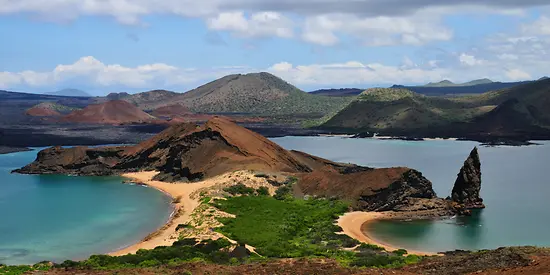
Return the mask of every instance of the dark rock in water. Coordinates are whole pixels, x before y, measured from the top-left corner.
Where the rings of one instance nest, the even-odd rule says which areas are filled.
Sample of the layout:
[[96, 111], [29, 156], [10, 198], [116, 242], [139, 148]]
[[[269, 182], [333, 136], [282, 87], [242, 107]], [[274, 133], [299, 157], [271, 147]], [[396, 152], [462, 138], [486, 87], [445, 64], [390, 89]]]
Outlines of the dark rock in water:
[[464, 165], [459, 172], [453, 188], [451, 197], [452, 201], [462, 206], [466, 209], [473, 209], [486, 208], [481, 197], [480, 198], [481, 182], [481, 165], [477, 147], [471, 151], [469, 156], [464, 163]]
[[375, 133], [367, 132], [363, 132], [356, 134], [351, 137], [352, 138], [370, 138], [374, 137]]

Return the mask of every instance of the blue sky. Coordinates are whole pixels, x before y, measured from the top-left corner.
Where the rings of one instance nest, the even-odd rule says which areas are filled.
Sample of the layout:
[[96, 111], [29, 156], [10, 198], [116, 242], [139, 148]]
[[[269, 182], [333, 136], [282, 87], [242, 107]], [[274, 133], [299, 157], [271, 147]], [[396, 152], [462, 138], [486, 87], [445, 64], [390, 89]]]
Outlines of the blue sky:
[[279, 0], [208, 0], [198, 1], [100, 0], [78, 1], [0, 0], [0, 36], [5, 38], [0, 47], [0, 89], [31, 92], [47, 92], [69, 87], [82, 89], [98, 95], [114, 92], [137, 92], [152, 89], [168, 89], [183, 92], [227, 74], [268, 71], [305, 90], [332, 87], [357, 87], [388, 86], [394, 84], [419, 84], [446, 79], [458, 82], [487, 77], [497, 81], [513, 81], [539, 78], [549, 74], [550, 46], [550, 10], [542, 0], [490, 0], [482, 1], [458, 0], [447, 3], [429, 0], [410, 1], [400, 0], [305, 0], [301, 1]]

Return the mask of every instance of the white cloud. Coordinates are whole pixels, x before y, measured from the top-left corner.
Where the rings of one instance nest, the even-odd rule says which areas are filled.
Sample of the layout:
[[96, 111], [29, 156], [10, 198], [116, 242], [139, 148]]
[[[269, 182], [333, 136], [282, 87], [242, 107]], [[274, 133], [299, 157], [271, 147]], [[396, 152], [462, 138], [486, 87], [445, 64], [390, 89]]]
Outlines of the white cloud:
[[528, 73], [518, 69], [513, 69], [506, 72], [507, 77], [511, 80], [531, 80], [533, 79], [529, 73], [528, 75]]
[[220, 14], [207, 20], [207, 24], [210, 29], [215, 30], [220, 30], [233, 32], [241, 36], [248, 37], [266, 37], [273, 36], [285, 38], [291, 38], [293, 35], [292, 21], [281, 14], [274, 12], [262, 12], [252, 14], [248, 19], [243, 12], [225, 12]]
[[386, 16], [368, 17], [359, 17], [354, 15], [344, 14], [333, 14], [308, 17], [305, 22], [302, 38], [306, 41], [325, 46], [330, 46], [338, 43], [339, 39], [336, 33], [342, 33], [350, 36], [360, 41], [365, 45], [370, 46], [384, 46], [400, 44], [409, 45], [421, 45], [435, 41], [446, 41], [451, 39], [453, 35], [451, 30], [443, 26], [440, 17], [427, 12], [421, 12], [405, 17], [390, 17]]
[[475, 56], [464, 53], [463, 53], [459, 56], [459, 60], [461, 64], [468, 66], [475, 66], [484, 64], [486, 62], [483, 60], [477, 59]]
[[523, 24], [522, 29], [523, 33], [537, 36], [540, 35], [550, 35], [550, 17], [544, 16], [542, 16], [535, 21], [529, 24]]

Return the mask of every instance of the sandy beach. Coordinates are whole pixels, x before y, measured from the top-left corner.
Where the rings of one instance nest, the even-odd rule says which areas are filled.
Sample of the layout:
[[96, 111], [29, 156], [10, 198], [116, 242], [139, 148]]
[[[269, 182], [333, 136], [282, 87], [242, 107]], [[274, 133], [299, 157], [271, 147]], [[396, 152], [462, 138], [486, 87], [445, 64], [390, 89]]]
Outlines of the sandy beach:
[[158, 246], [170, 246], [179, 238], [175, 228], [180, 224], [186, 223], [190, 219], [190, 215], [193, 211], [200, 203], [197, 199], [192, 199], [190, 195], [195, 191], [199, 189], [212, 186], [218, 182], [214, 179], [207, 180], [195, 183], [183, 184], [175, 184], [151, 180], [158, 172], [153, 171], [151, 172], [140, 172], [123, 174], [122, 176], [130, 179], [140, 184], [144, 184], [157, 189], [165, 193], [175, 199], [174, 208], [174, 213], [168, 222], [160, 229], [152, 233], [142, 241], [126, 248], [108, 254], [115, 256], [124, 255], [135, 252], [140, 249], [152, 249]]
[[[339, 218], [337, 224], [342, 228], [344, 233], [352, 238], [365, 243], [372, 244], [382, 247], [389, 251], [397, 250], [399, 248], [372, 238], [362, 230], [368, 223], [384, 219], [394, 219], [398, 217], [398, 214], [393, 212], [363, 212], [357, 211], [355, 212], [350, 212], [345, 214]], [[439, 255], [437, 253], [421, 251], [407, 250], [409, 254], [413, 254], [425, 256]]]
[[[111, 253], [108, 255], [117, 256], [135, 253], [140, 249], [152, 249], [158, 246], [169, 246], [178, 240], [179, 234], [175, 228], [180, 224], [187, 224], [191, 219], [191, 215], [196, 208], [200, 205], [199, 199], [195, 196], [190, 196], [197, 191], [204, 188], [208, 188], [227, 181], [227, 176], [221, 176], [194, 183], [169, 183], [151, 180], [159, 172], [151, 171], [149, 172], [141, 172], [122, 174], [123, 177], [128, 178], [137, 183], [149, 186], [165, 193], [174, 199], [174, 212], [172, 216], [164, 226], [146, 237], [145, 239], [138, 243]], [[382, 219], [393, 219], [398, 218], [399, 213], [389, 212], [349, 212], [340, 217], [337, 222], [339, 226], [343, 229], [343, 233], [362, 242], [373, 244], [383, 247], [390, 252], [399, 248], [375, 239], [365, 233], [362, 229], [366, 225], [371, 222]], [[410, 254], [423, 255], [437, 255], [437, 253], [407, 250]]]

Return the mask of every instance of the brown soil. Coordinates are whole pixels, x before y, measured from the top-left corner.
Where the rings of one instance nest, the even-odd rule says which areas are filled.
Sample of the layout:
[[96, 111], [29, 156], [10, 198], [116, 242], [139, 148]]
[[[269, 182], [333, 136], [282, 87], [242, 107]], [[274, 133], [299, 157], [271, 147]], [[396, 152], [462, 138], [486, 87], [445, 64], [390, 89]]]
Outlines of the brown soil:
[[40, 117], [42, 117], [61, 116], [61, 113], [46, 106], [41, 104], [39, 104], [29, 109], [24, 113], [29, 116]]
[[[341, 266], [333, 260], [327, 259], [286, 259], [269, 261], [261, 263], [246, 264], [234, 266], [200, 263], [189, 263], [173, 267], [130, 269], [117, 270], [115, 274], [186, 274], [224, 274], [234, 274], [239, 275], [248, 274], [323, 274], [392, 275], [410, 275], [414, 274], [441, 275], [477, 274], [486, 275], [500, 274], [509, 275], [537, 275], [550, 274], [550, 256], [547, 249], [542, 249], [526, 247], [520, 248], [505, 248], [479, 253], [466, 253], [449, 255], [442, 257], [429, 257], [417, 264], [396, 269], [374, 268], [346, 268]], [[71, 270], [55, 269], [44, 274], [113, 274], [113, 271], [88, 270]]]
[[98, 124], [118, 124], [141, 123], [150, 121], [154, 118], [130, 103], [122, 100], [114, 100], [99, 104], [93, 104], [81, 110], [74, 111], [60, 119], [64, 122]]
[[153, 109], [152, 115], [156, 116], [157, 117], [162, 117], [171, 118], [184, 116], [183, 117], [193, 114], [191, 110], [188, 108], [180, 104], [174, 104], [172, 105], [171, 105], [160, 107], [154, 110]]

